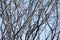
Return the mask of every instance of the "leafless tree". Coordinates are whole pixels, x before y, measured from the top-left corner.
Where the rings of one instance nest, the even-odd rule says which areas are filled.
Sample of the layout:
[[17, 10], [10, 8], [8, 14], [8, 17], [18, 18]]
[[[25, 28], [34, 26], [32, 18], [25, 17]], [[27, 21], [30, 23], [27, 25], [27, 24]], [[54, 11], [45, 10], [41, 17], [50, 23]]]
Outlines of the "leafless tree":
[[0, 40], [59, 40], [60, 38], [60, 17], [59, 19], [60, 15], [59, 12], [60, 14], [60, 0], [0, 0], [0, 20], [1, 18], [0, 22], [1, 26], [0, 24]]

